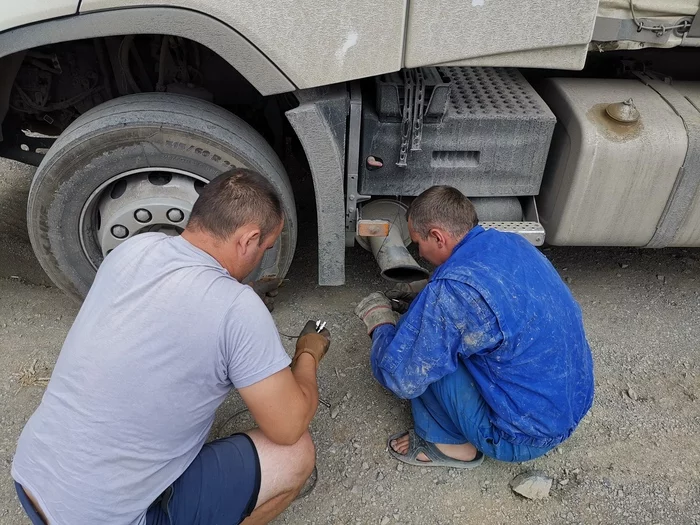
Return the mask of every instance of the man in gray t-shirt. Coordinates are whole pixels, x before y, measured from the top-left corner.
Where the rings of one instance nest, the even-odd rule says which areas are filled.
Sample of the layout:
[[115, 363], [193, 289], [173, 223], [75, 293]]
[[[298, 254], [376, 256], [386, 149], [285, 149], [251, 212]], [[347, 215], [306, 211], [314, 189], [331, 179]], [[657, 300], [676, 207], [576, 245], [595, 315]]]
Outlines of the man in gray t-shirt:
[[[301, 333], [292, 367], [268, 310], [250, 286], [240, 284], [274, 244], [283, 227], [282, 207], [273, 187], [260, 176], [246, 170], [233, 170], [218, 177], [204, 188], [181, 237], [171, 237], [161, 233], [143, 233], [125, 242], [106, 257], [65, 341], [42, 402], [21, 433], [12, 469], [20, 500], [33, 523], [68, 524], [189, 524], [238, 523], [249, 515], [250, 523], [265, 523], [283, 511], [296, 496], [313, 469], [316, 454], [307, 429], [319, 403], [315, 371], [329, 344], [330, 335], [307, 328]], [[217, 409], [233, 386], [238, 390], [260, 428], [204, 445]]]

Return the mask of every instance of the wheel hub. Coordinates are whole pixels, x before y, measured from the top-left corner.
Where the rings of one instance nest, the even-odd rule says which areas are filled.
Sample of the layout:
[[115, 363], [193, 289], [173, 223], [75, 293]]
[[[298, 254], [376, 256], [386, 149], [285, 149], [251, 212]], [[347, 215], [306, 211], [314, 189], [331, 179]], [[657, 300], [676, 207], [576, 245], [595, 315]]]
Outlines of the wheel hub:
[[89, 214], [90, 207], [96, 205], [95, 216], [97, 228], [94, 234], [103, 257], [107, 256], [117, 246], [136, 235], [147, 232], [160, 232], [169, 235], [179, 235], [184, 229], [188, 221], [193, 205], [207, 180], [193, 174], [166, 169], [148, 168], [119, 175], [97, 190], [85, 204], [83, 219]]

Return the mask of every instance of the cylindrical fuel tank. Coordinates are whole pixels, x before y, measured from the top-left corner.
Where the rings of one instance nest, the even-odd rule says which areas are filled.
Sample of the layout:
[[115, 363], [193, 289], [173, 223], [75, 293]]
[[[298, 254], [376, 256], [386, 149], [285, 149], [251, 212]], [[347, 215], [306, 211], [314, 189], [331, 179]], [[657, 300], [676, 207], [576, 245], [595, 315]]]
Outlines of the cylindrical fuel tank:
[[[683, 164], [688, 147], [688, 140], [683, 121], [655, 90], [635, 80], [587, 79], [554, 78], [544, 82], [540, 93], [558, 119], [537, 204], [548, 243], [555, 245], [596, 245], [645, 246], [653, 236]], [[611, 117], [606, 110], [610, 104], [622, 103], [631, 99], [639, 115], [634, 122], [621, 122]]]

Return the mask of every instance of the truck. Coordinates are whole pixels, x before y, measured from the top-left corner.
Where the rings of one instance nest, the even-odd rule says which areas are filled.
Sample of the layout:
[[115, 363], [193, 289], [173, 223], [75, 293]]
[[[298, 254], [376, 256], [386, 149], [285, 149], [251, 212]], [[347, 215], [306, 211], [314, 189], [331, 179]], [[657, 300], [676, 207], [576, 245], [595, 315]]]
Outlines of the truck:
[[341, 2], [312, 0], [81, 0], [0, 0], [0, 156], [36, 166], [27, 204], [28, 235], [40, 264], [57, 286], [78, 300], [84, 297], [102, 260], [122, 242], [145, 231], [182, 232], [200, 189], [220, 173], [237, 166], [256, 170], [277, 188], [286, 219], [281, 237], [249, 279], [287, 274], [299, 234], [295, 203], [301, 190], [294, 179], [300, 165], [311, 178], [316, 211], [319, 285], [344, 285], [346, 249], [358, 245], [373, 251], [386, 279], [412, 281], [427, 274], [407, 253], [405, 210], [411, 199], [435, 184], [453, 185], [474, 201], [482, 226], [518, 233], [536, 245], [667, 247], [700, 245], [700, 21], [698, 0], [533, 0], [525, 3], [500, 0], [398, 0]]

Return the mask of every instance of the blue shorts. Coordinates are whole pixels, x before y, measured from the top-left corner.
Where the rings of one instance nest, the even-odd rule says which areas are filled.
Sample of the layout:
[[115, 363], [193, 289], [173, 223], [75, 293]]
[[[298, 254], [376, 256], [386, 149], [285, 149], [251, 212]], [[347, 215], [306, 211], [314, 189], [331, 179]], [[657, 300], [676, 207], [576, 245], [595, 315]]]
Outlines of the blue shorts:
[[149, 507], [146, 518], [146, 525], [209, 525], [219, 523], [238, 524], [251, 514], [257, 503], [261, 480], [260, 462], [257, 451], [250, 437], [244, 433], [234, 435], [205, 444], [195, 459], [181, 476]]
[[[238, 524], [251, 514], [257, 503], [261, 479], [260, 463], [257, 451], [250, 437], [245, 434], [236, 434], [227, 438], [220, 439], [204, 445], [201, 451], [182, 475], [149, 507], [146, 517], [146, 525], [185, 525]], [[43, 525], [43, 522], [20, 485], [15, 483], [20, 502], [33, 525]]]

